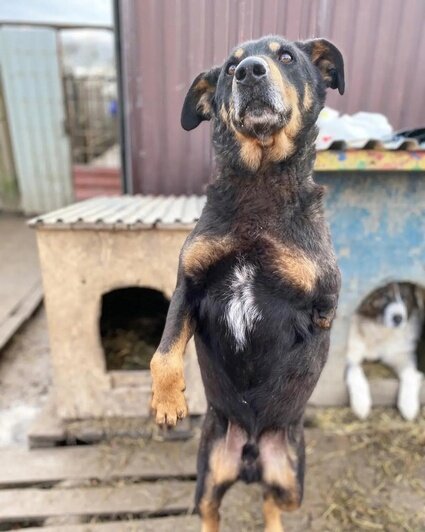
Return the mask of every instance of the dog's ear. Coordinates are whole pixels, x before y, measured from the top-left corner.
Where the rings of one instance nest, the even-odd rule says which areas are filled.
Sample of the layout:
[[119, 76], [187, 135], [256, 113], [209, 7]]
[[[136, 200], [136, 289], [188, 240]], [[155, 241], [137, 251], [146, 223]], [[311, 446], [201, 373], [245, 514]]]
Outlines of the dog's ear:
[[181, 124], [184, 129], [189, 131], [197, 127], [202, 121], [211, 119], [212, 113], [213, 100], [219, 75], [221, 70], [220, 66], [198, 75], [193, 82], [185, 98], [181, 115]]
[[342, 55], [338, 48], [329, 41], [325, 39], [314, 39], [297, 43], [298, 46], [307, 54], [314, 65], [319, 69], [327, 87], [338, 90], [341, 95], [345, 92], [344, 62]]

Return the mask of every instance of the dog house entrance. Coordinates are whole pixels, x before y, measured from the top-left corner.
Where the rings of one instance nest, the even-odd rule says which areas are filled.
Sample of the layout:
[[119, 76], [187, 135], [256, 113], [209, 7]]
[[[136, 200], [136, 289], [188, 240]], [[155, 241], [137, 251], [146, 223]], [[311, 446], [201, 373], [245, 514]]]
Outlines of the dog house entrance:
[[151, 358], [159, 344], [164, 326], [169, 305], [169, 300], [159, 291], [150, 288], [132, 287], [128, 287], [108, 292], [102, 296], [101, 307], [101, 314], [99, 323], [100, 335], [106, 362], [107, 371], [126, 370], [148, 370]]

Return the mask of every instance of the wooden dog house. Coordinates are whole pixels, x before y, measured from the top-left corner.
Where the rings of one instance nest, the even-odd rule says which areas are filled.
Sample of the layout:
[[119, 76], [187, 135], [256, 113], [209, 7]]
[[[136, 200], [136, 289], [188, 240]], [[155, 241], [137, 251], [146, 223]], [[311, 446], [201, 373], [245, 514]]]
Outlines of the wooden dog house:
[[[88, 200], [34, 219], [29, 223], [37, 229], [37, 239], [43, 279], [53, 370], [54, 400], [59, 417], [63, 419], [80, 419], [122, 416], [126, 417], [147, 416], [149, 412], [150, 388], [149, 371], [109, 370], [102, 345], [100, 331], [102, 304], [108, 295], [121, 290], [139, 289], [140, 305], [143, 308], [143, 289], [152, 302], [152, 292], [165, 301], [170, 299], [175, 287], [179, 252], [186, 237], [199, 216], [205, 201], [204, 197], [151, 197], [104, 197]], [[204, 397], [192, 341], [188, 347], [186, 374], [188, 385], [188, 401], [191, 412], [200, 414], [205, 411]]]

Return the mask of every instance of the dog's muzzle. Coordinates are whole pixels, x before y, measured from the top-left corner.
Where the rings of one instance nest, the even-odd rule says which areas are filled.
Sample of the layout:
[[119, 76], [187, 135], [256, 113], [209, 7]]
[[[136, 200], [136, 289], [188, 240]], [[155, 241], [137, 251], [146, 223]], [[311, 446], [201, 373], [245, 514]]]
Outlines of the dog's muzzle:
[[285, 124], [285, 108], [282, 95], [271, 79], [269, 65], [262, 57], [251, 56], [241, 61], [235, 71], [232, 91], [235, 110], [236, 127], [248, 135], [261, 137], [273, 134]]

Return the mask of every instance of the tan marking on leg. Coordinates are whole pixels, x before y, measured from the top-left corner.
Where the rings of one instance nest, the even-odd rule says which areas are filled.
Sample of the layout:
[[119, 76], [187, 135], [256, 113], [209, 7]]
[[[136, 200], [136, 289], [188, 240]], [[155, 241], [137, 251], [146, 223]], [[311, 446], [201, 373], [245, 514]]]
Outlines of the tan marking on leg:
[[221, 500], [214, 496], [214, 491], [216, 487], [225, 484], [230, 484], [236, 481], [239, 474], [241, 458], [242, 448], [247, 440], [246, 434], [243, 430], [229, 422], [229, 424], [226, 436], [216, 441], [209, 457], [209, 472], [206, 481], [205, 492], [200, 503], [199, 508], [202, 520], [202, 532], [218, 532], [220, 519], [219, 510]]
[[273, 52], [275, 52], [280, 49], [281, 46], [279, 42], [275, 41], [273, 41], [268, 44], [269, 49]]
[[270, 494], [265, 497], [263, 504], [263, 512], [265, 527], [265, 532], [284, 532], [284, 530], [281, 519], [282, 510], [280, 509], [272, 495]]
[[245, 53], [244, 49], [240, 47], [233, 53], [233, 56], [238, 59], [240, 59], [243, 55]]
[[206, 492], [200, 503], [199, 508], [202, 524], [201, 532], [219, 532], [219, 527], [220, 518], [219, 509], [220, 503], [212, 497], [214, 486], [213, 488], [212, 479], [210, 475], [209, 475], [206, 481], [207, 485], [206, 488]]
[[311, 292], [315, 286], [318, 275], [318, 268], [316, 263], [309, 258], [299, 249], [285, 246], [269, 235], [262, 236], [271, 245], [270, 256], [271, 266], [277, 274], [298, 288], [308, 292]]
[[194, 239], [183, 252], [182, 259], [183, 268], [186, 275], [194, 276], [208, 269], [213, 264], [232, 252], [234, 244], [230, 236], [226, 236], [221, 239], [203, 236], [199, 236]]
[[263, 435], [259, 442], [259, 447], [263, 474], [262, 479], [264, 483], [271, 487], [276, 486], [282, 488], [285, 493], [285, 501], [280, 501], [275, 499], [275, 504], [277, 504], [281, 510], [290, 511], [297, 509], [301, 503], [300, 488], [297, 477], [297, 458], [294, 451], [289, 444], [284, 434], [280, 432], [271, 432]]
[[241, 428], [229, 422], [227, 433], [225, 437], [217, 441], [212, 450], [210, 456], [209, 464], [214, 484], [217, 485], [233, 481], [237, 479], [239, 472], [241, 460], [242, 449], [247, 440], [247, 435]]
[[185, 383], [183, 369], [183, 359], [186, 346], [192, 334], [191, 326], [188, 319], [185, 319], [181, 332], [179, 336], [171, 346], [167, 352], [163, 352], [158, 349], [152, 358], [150, 365], [152, 380], [152, 397], [151, 406], [156, 412], [156, 422], [160, 424], [166, 423], [170, 425], [175, 425], [178, 419], [184, 418], [187, 414], [187, 407], [184, 395]]
[[304, 109], [307, 110], [311, 109], [311, 108], [313, 101], [312, 93], [310, 85], [307, 82], [304, 87], [304, 91], [303, 104]]

